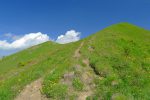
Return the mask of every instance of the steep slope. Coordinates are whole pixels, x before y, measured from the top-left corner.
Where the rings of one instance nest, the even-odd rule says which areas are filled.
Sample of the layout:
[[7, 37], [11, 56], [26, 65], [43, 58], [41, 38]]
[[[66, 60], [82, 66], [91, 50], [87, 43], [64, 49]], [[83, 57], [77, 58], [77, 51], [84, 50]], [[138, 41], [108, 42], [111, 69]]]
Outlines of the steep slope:
[[119, 98], [122, 100], [123, 98], [126, 100], [133, 99], [138, 100], [142, 100], [142, 99], [146, 100], [150, 99], [148, 95], [150, 93], [149, 89], [150, 85], [150, 53], [150, 32], [135, 26], [131, 25], [127, 23], [119, 23], [121, 24], [114, 25], [107, 28], [97, 33], [91, 37], [86, 39], [87, 40], [86, 44], [82, 48], [81, 52], [84, 56], [89, 58], [91, 67], [95, 70], [96, 74], [100, 76], [101, 80], [96, 80], [96, 96], [100, 97], [103, 99], [109, 99], [111, 98], [115, 100]]
[[[60, 66], [57, 66], [58, 63], [63, 62], [67, 59], [69, 59], [69, 55], [73, 55], [71, 54], [72, 49], [74, 49], [79, 46], [78, 45], [68, 46], [71, 44], [64, 45], [60, 45], [55, 43], [50, 42], [46, 42], [46, 43], [39, 45], [33, 47], [25, 50], [16, 54], [10, 56], [3, 59], [0, 62], [0, 100], [9, 100], [14, 98], [23, 88], [26, 85], [38, 78], [46, 76], [46, 74], [50, 73], [53, 70], [58, 69], [56, 68]], [[65, 67], [68, 67], [62, 64], [60, 68], [62, 68], [62, 70], [65, 70]], [[65, 63], [68, 64], [68, 63], [69, 62]], [[68, 47], [66, 47], [67, 45]], [[69, 46], [70, 48], [68, 48]]]
[[149, 100], [150, 88], [150, 31], [145, 30], [136, 26], [126, 23], [120, 23], [111, 26], [84, 39], [77, 42], [63, 45], [58, 44], [50, 42], [48, 42], [38, 45], [15, 54], [2, 59], [0, 62], [0, 100], [10, 100], [16, 97], [26, 85], [37, 79], [42, 78], [43, 82], [41, 83], [42, 85], [41, 93], [47, 97], [47, 98], [60, 100], [65, 99], [73, 99], [81, 100], [85, 99], [89, 100], [93, 99], [100, 100], [98, 99], [107, 100], [111, 99], [114, 100], [139, 100], [143, 99], [145, 100]]

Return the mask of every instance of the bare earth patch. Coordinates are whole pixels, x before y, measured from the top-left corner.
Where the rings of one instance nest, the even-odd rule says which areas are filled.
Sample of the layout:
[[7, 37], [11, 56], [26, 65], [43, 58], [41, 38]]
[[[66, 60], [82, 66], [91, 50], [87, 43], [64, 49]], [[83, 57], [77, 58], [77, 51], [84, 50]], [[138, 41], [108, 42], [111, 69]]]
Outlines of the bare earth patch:
[[25, 87], [23, 91], [19, 94], [15, 100], [48, 100], [46, 98], [42, 96], [40, 89], [42, 88], [42, 79], [39, 79], [35, 81]]
[[80, 93], [78, 97], [78, 100], [86, 100], [86, 98], [92, 94], [92, 91], [87, 91]]

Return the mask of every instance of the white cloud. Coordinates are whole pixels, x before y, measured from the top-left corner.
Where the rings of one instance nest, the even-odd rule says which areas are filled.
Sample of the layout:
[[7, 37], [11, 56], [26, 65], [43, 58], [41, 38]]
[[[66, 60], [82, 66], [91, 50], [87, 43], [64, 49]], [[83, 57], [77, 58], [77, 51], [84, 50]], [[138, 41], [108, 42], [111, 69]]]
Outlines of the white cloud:
[[[22, 49], [27, 48], [31, 46], [39, 44], [44, 42], [49, 41], [49, 36], [47, 34], [43, 34], [40, 32], [36, 33], [30, 33], [23, 36], [16, 40], [11, 43], [10, 43], [6, 40], [0, 40], [0, 50], [11, 50]], [[5, 35], [9, 36], [11, 36], [13, 35], [7, 34]]]
[[[14, 35], [15, 34], [8, 33], [4, 34], [4, 36], [12, 38], [15, 41], [11, 42], [11, 43], [6, 40], [0, 40], [0, 50], [15, 50], [19, 49], [19, 50], [30, 47], [34, 45], [36, 45], [50, 40], [50, 38], [47, 34], [43, 34], [40, 32], [36, 33], [30, 33], [23, 36], [22, 37]], [[75, 30], [71, 30], [69, 31], [68, 31], [63, 35], [58, 36], [55, 42], [62, 44], [65, 44], [66, 43], [78, 41], [80, 38], [80, 32], [76, 32]]]
[[58, 36], [57, 40], [55, 41], [58, 43], [63, 44], [73, 42], [80, 40], [80, 32], [76, 32], [75, 30], [71, 30], [69, 31], [68, 31], [64, 34], [66, 35], [62, 35]]
[[44, 34], [40, 32], [36, 33], [32, 33], [26, 34], [23, 36], [19, 36], [11, 33], [7, 33], [2, 36], [8, 37], [5, 39], [9, 39], [14, 42], [8, 42], [8, 40], [0, 40], [0, 57], [9, 55], [24, 49], [38, 44], [45, 42], [50, 40], [61, 44], [69, 43], [70, 42], [74, 42], [80, 40], [80, 32], [76, 32], [75, 30], [71, 30], [69, 31], [68, 31], [63, 35], [58, 36], [56, 40], [56, 42], [55, 40], [50, 38], [47, 34]]

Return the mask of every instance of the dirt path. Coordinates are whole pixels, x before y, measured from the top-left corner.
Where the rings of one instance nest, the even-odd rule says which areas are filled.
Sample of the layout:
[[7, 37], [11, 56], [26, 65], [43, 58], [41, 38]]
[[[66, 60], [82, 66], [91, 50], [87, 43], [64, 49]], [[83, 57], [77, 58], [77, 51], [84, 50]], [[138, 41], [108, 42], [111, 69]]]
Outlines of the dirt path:
[[[83, 63], [86, 65], [86, 68], [83, 68], [84, 74], [83, 72], [81, 76], [82, 78], [83, 82], [84, 81], [85, 86], [85, 90], [82, 91], [77, 93], [78, 95], [78, 96], [77, 100], [86, 100], [87, 97], [91, 95], [92, 95], [93, 92], [89, 84], [89, 82], [90, 84], [92, 80], [91, 76], [89, 76], [87, 72], [90, 70], [91, 70], [89, 66], [89, 60], [87, 59], [83, 59]], [[82, 42], [78, 48], [76, 50], [74, 54], [74, 57], [78, 59], [81, 57], [81, 53], [80, 50], [84, 44], [84, 42]]]
[[84, 42], [82, 42], [78, 48], [76, 50], [74, 56], [75, 58], [79, 58], [80, 56], [80, 50], [84, 44]]
[[89, 60], [87, 59], [83, 59], [83, 63], [88, 67], [84, 68], [84, 73], [80, 76], [82, 76], [82, 81], [84, 82], [85, 86], [85, 91], [81, 91], [83, 92], [79, 93], [78, 98], [78, 100], [86, 100], [87, 97], [92, 95], [93, 94], [93, 90], [91, 85], [89, 84], [91, 84], [93, 80], [93, 77], [90, 73], [89, 75], [89, 71], [93, 70], [89, 67]]
[[25, 87], [23, 91], [19, 94], [15, 100], [47, 100], [47, 99], [43, 97], [40, 90], [42, 87], [42, 79], [39, 79], [35, 81]]
[[78, 100], [86, 100], [86, 98], [92, 94], [92, 91], [87, 91], [89, 92], [83, 92], [79, 95]]

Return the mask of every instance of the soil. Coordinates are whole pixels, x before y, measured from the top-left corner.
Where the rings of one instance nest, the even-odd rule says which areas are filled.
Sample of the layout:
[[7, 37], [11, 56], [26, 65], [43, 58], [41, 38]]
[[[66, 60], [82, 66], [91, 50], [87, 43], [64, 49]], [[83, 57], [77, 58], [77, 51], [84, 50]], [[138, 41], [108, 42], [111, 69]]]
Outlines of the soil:
[[42, 79], [39, 79], [35, 81], [25, 87], [22, 91], [17, 97], [15, 100], [49, 100], [46, 98], [42, 95], [40, 89], [41, 91], [42, 85]]

